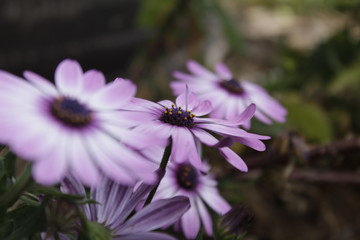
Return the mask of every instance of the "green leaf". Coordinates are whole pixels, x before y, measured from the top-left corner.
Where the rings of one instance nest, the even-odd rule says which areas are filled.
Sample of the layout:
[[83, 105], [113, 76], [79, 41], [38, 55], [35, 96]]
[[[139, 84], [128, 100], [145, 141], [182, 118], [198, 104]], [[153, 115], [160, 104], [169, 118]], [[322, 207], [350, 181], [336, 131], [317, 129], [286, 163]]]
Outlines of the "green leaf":
[[283, 103], [288, 110], [288, 115], [286, 124], [288, 127], [309, 139], [323, 143], [329, 142], [333, 137], [333, 131], [329, 117], [326, 112], [322, 109], [315, 103], [307, 100], [294, 93], [295, 94], [289, 94], [283, 99]]
[[18, 240], [22, 238], [27, 237], [41, 231], [44, 231], [45, 227], [45, 219], [43, 209], [40, 207], [22, 205], [14, 210], [6, 214], [6, 218], [7, 220], [5, 225], [8, 229], [10, 227], [9, 232], [3, 231], [0, 232], [7, 235], [0, 235], [1, 239], [8, 240]]
[[330, 94], [331, 93], [335, 94], [344, 93], [349, 93], [356, 94], [356, 97], [357, 96], [360, 89], [360, 59], [356, 61], [352, 65], [348, 67], [344, 70], [339, 73], [337, 77], [333, 80], [329, 87]]
[[203, 229], [201, 228], [195, 240], [202, 240], [203, 238]]

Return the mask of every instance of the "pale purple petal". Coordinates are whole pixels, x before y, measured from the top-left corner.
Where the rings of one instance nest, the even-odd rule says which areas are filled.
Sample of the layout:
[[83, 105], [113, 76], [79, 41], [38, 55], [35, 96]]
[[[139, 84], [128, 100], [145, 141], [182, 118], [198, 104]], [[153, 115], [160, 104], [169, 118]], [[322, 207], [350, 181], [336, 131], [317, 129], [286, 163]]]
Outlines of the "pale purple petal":
[[210, 79], [215, 77], [215, 75], [211, 72], [202, 66], [197, 62], [193, 60], [191, 60], [187, 62], [187, 66], [189, 70], [190, 71], [194, 74], [198, 76], [204, 76], [210, 78]]
[[197, 116], [202, 116], [207, 114], [211, 112], [213, 108], [212, 109], [212, 105], [211, 102], [206, 100], [207, 101], [200, 101], [200, 102], [196, 108], [192, 109], [192, 112]]
[[42, 77], [37, 74], [30, 71], [25, 71], [24, 73], [24, 77], [28, 80], [43, 92], [48, 95], [53, 96], [57, 96], [58, 94], [58, 92], [54, 85], [49, 81], [46, 79]]
[[200, 218], [203, 225], [206, 233], [208, 236], [212, 236], [213, 232], [212, 225], [212, 220], [210, 215], [204, 204], [200, 198], [198, 196], [196, 199], [196, 203]]
[[180, 84], [184, 84], [184, 92], [185, 90], [185, 83], [190, 83], [194, 81], [198, 81], [200, 80], [196, 77], [195, 77], [192, 75], [177, 71], [173, 72], [173, 77], [179, 80], [183, 81], [184, 82]]
[[129, 102], [136, 92], [136, 87], [131, 81], [123, 79], [117, 78], [116, 80], [102, 88], [89, 98], [89, 103], [92, 108], [99, 109], [118, 109], [124, 105]]
[[95, 187], [99, 179], [99, 171], [95, 162], [91, 158], [88, 151], [84, 145], [84, 139], [79, 134], [75, 134], [68, 140], [70, 141], [69, 148], [69, 158], [73, 173], [86, 185], [90, 187]]
[[82, 69], [80, 65], [77, 61], [66, 59], [61, 62], [57, 67], [55, 73], [55, 82], [57, 87], [61, 93], [67, 96], [75, 96], [80, 93], [80, 92], [82, 85], [83, 77], [83, 73]]
[[[45, 155], [34, 164], [32, 170], [35, 181], [41, 184], [48, 186], [55, 184], [61, 181], [65, 175], [68, 165], [68, 159], [66, 154], [68, 149], [68, 145], [66, 141], [66, 136], [59, 136], [57, 147], [53, 149], [50, 153]], [[62, 135], [65, 133], [61, 134]]]
[[258, 151], [264, 151], [266, 150], [266, 146], [263, 142], [258, 139], [254, 138], [233, 138], [235, 141], [250, 147]]
[[207, 204], [209, 206], [217, 213], [222, 215], [229, 211], [231, 208], [231, 207], [220, 195], [217, 189], [216, 188], [208, 187], [204, 187], [200, 192], [201, 197]]
[[211, 146], [212, 146], [218, 143], [219, 141], [213, 136], [207, 132], [199, 128], [192, 128], [191, 130], [194, 135], [203, 143], [206, 145]]
[[221, 147], [223, 148], [219, 148], [219, 150], [220, 152], [229, 163], [241, 171], [246, 172], [248, 171], [248, 168], [244, 161], [232, 150], [228, 147]]
[[[157, 103], [164, 107], [172, 107], [170, 106], [175, 105], [172, 101], [168, 100], [162, 100]], [[162, 110], [164, 110], [163, 108]]]
[[200, 221], [199, 216], [197, 212], [195, 202], [191, 201], [191, 206], [189, 210], [182, 216], [181, 220], [181, 224], [182, 230], [187, 238], [190, 239], [195, 239], [200, 229]]
[[233, 78], [233, 76], [231, 72], [227, 66], [223, 63], [219, 63], [215, 66], [215, 70], [219, 76], [225, 80], [229, 80]]
[[172, 143], [172, 149], [171, 153], [172, 157], [176, 162], [181, 163], [185, 161], [187, 156], [189, 147], [190, 147], [191, 141], [193, 137], [191, 133], [187, 128], [181, 127], [175, 127], [173, 132], [172, 135], [173, 142]]
[[197, 97], [193, 92], [189, 91], [190, 92], [185, 91], [185, 92], [179, 95], [176, 99], [176, 105], [177, 107], [181, 107], [186, 110], [192, 110], [197, 107], [199, 103], [199, 99]]
[[86, 99], [99, 90], [104, 87], [106, 82], [104, 74], [102, 72], [95, 70], [90, 70], [86, 72], [85, 71], [83, 78], [83, 82], [81, 92], [81, 96], [79, 96], [83, 99]]
[[169, 199], [158, 200], [153, 202], [142, 209], [127, 221], [118, 229], [116, 233], [123, 235], [134, 233], [151, 231], [162, 227], [169, 224], [173, 223], [179, 219], [189, 208], [189, 202], [188, 198], [182, 196], [178, 196], [173, 198]]
[[86, 139], [88, 150], [91, 154], [94, 160], [104, 173], [115, 181], [124, 184], [129, 185], [134, 183], [136, 179], [134, 175], [122, 166], [117, 163], [107, 155], [104, 149], [105, 145], [103, 139], [107, 140], [108, 136], [100, 132], [96, 133], [94, 131], [94, 134]]

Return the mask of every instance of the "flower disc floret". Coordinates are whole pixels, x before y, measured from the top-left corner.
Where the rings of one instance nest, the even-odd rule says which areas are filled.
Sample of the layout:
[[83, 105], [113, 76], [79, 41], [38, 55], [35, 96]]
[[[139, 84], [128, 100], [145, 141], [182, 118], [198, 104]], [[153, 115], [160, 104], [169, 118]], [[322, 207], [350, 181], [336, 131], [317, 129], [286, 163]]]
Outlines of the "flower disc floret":
[[165, 123], [169, 123], [169, 124], [178, 126], [187, 127], [192, 127], [194, 124], [194, 119], [193, 119], [195, 116], [191, 111], [185, 110], [180, 107], [176, 107], [175, 105], [172, 105], [170, 109], [166, 107], [160, 119], [162, 121]]
[[222, 88], [226, 90], [230, 93], [237, 95], [241, 95], [245, 92], [244, 91], [243, 87], [242, 87], [240, 82], [239, 82], [234, 79], [229, 79], [231, 80], [222, 80], [219, 84]]
[[199, 178], [197, 171], [192, 165], [188, 164], [183, 164], [179, 165], [176, 171], [176, 178], [178, 185], [182, 188], [186, 190], [195, 190], [198, 184], [198, 176]]
[[87, 126], [91, 123], [92, 119], [91, 111], [83, 104], [75, 99], [67, 97], [62, 97], [54, 100], [50, 107], [51, 114], [58, 120], [68, 126], [73, 127], [83, 127]]

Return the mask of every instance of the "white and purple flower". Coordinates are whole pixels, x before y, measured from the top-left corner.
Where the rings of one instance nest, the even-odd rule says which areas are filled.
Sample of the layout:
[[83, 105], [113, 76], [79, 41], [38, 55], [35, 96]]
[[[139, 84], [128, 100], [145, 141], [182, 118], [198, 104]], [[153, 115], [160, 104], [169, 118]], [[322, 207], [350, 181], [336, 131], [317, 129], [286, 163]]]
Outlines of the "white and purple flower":
[[[133, 126], [138, 118], [134, 112], [118, 111], [132, 99], [136, 91], [136, 86], [130, 81], [119, 78], [106, 85], [104, 76], [100, 71], [90, 70], [84, 73], [78, 62], [71, 60], [64, 60], [58, 66], [55, 73], [55, 86], [41, 76], [29, 71], [24, 72], [25, 80], [4, 71], [0, 71], [0, 143], [8, 144], [12, 150], [23, 159], [33, 161], [33, 176], [37, 182], [46, 185], [51, 185], [59, 182], [66, 174], [71, 173], [79, 177], [82, 182], [89, 186], [95, 186], [99, 177], [100, 172], [123, 184], [131, 184], [139, 180], [143, 180], [148, 183], [156, 181], [156, 175], [152, 171], [148, 161], [128, 147], [134, 141], [140, 144], [136, 135], [127, 129]], [[146, 139], [142, 138], [141, 144], [145, 143]]]
[[155, 103], [142, 99], [134, 98], [132, 101], [132, 106], [129, 105], [132, 110], [142, 111], [144, 115], [142, 124], [133, 130], [144, 135], [153, 136], [157, 139], [163, 139], [165, 142], [172, 138], [172, 145], [171, 156], [174, 161], [180, 164], [190, 159], [192, 165], [202, 171], [206, 171], [198, 153], [197, 144], [201, 142], [206, 145], [217, 147], [226, 160], [235, 167], [242, 171], [247, 171], [248, 169], [245, 163], [234, 151], [229, 148], [231, 141], [223, 141], [216, 138], [208, 132], [224, 137], [224, 139], [230, 139], [251, 147], [259, 151], [264, 151], [266, 147], [262, 140], [269, 139], [269, 137], [250, 133], [238, 128], [238, 126], [248, 121], [254, 115], [255, 109], [255, 105], [251, 105], [241, 114], [237, 118], [230, 121], [226, 120], [202, 117], [211, 111], [212, 107], [210, 101], [202, 101], [198, 99], [196, 95], [191, 92], [186, 91], [176, 98], [176, 103], [166, 100]]
[[189, 198], [191, 206], [189, 210], [182, 216], [175, 226], [181, 229], [187, 239], [195, 239], [202, 225], [207, 235], [212, 237], [213, 231], [212, 219], [204, 203], [217, 213], [222, 215], [229, 211], [231, 207], [221, 196], [217, 188], [217, 183], [212, 174], [203, 175], [199, 170], [192, 166], [188, 161], [180, 164], [170, 162], [165, 175], [162, 180], [154, 199], [160, 199], [178, 196], [186, 196]]
[[[192, 60], [187, 62], [187, 66], [191, 74], [176, 71], [172, 74], [178, 81], [172, 82], [171, 86], [175, 94], [178, 95], [185, 91], [185, 84], [203, 100], [210, 100], [214, 108], [210, 115], [212, 117], [226, 119], [234, 119], [241, 113], [252, 103], [256, 104], [257, 110], [255, 113], [255, 117], [262, 122], [271, 125], [273, 120], [280, 122], [285, 122], [287, 111], [279, 102], [269, 95], [267, 91], [258, 85], [244, 80], [240, 81], [236, 79], [226, 65], [222, 63], [216, 64], [214, 73], [206, 69], [198, 63]], [[244, 124], [246, 128], [250, 128], [250, 121]]]
[[[133, 215], [131, 215], [135, 209], [153, 187], [152, 185], [141, 184], [135, 191], [134, 187], [121, 185], [116, 183], [107, 177], [101, 177], [98, 188], [90, 188], [90, 197], [98, 203], [86, 204], [79, 206], [89, 221], [99, 224], [110, 233], [111, 239], [132, 240], [174, 240], [175, 238], [163, 233], [151, 231], [170, 225], [179, 220], [182, 215], [189, 209], [189, 201], [187, 197], [179, 196], [168, 199], [161, 199], [153, 202], [141, 209]], [[61, 186], [62, 191], [70, 194], [86, 196], [86, 192], [84, 187], [74, 176], [69, 176], [62, 181]], [[61, 233], [61, 240], [67, 240], [71, 238]]]

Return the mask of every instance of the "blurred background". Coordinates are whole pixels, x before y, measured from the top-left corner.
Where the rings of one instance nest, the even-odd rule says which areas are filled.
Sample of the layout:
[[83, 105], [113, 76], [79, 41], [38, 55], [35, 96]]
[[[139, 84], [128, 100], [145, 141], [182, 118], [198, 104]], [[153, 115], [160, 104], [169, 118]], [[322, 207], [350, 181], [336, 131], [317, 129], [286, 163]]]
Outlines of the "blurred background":
[[[25, 70], [32, 70], [52, 80], [55, 67], [64, 57], [78, 60], [85, 70], [92, 68], [102, 70], [109, 81], [118, 76], [131, 79], [138, 84], [138, 96], [154, 101], [172, 97], [168, 84], [172, 79], [171, 73], [175, 70], [185, 70], [186, 59], [195, 59], [211, 69], [219, 61], [225, 62], [239, 79], [247, 79], [264, 87], [289, 110], [287, 123], [268, 126], [254, 120], [251, 131], [272, 137], [265, 152], [259, 153], [237, 145], [233, 146], [249, 165], [250, 172], [240, 173], [230, 166], [215, 152], [205, 149], [220, 183], [219, 188], [225, 198], [232, 204], [243, 203], [253, 217], [251, 223], [244, 221], [240, 226], [245, 239], [254, 240], [310, 239], [343, 240], [359, 239], [360, 233], [360, 96], [360, 0], [168, 0], [1, 0], [0, 5], [0, 68], [19, 75]], [[217, 228], [214, 239], [225, 239], [221, 229]]]

